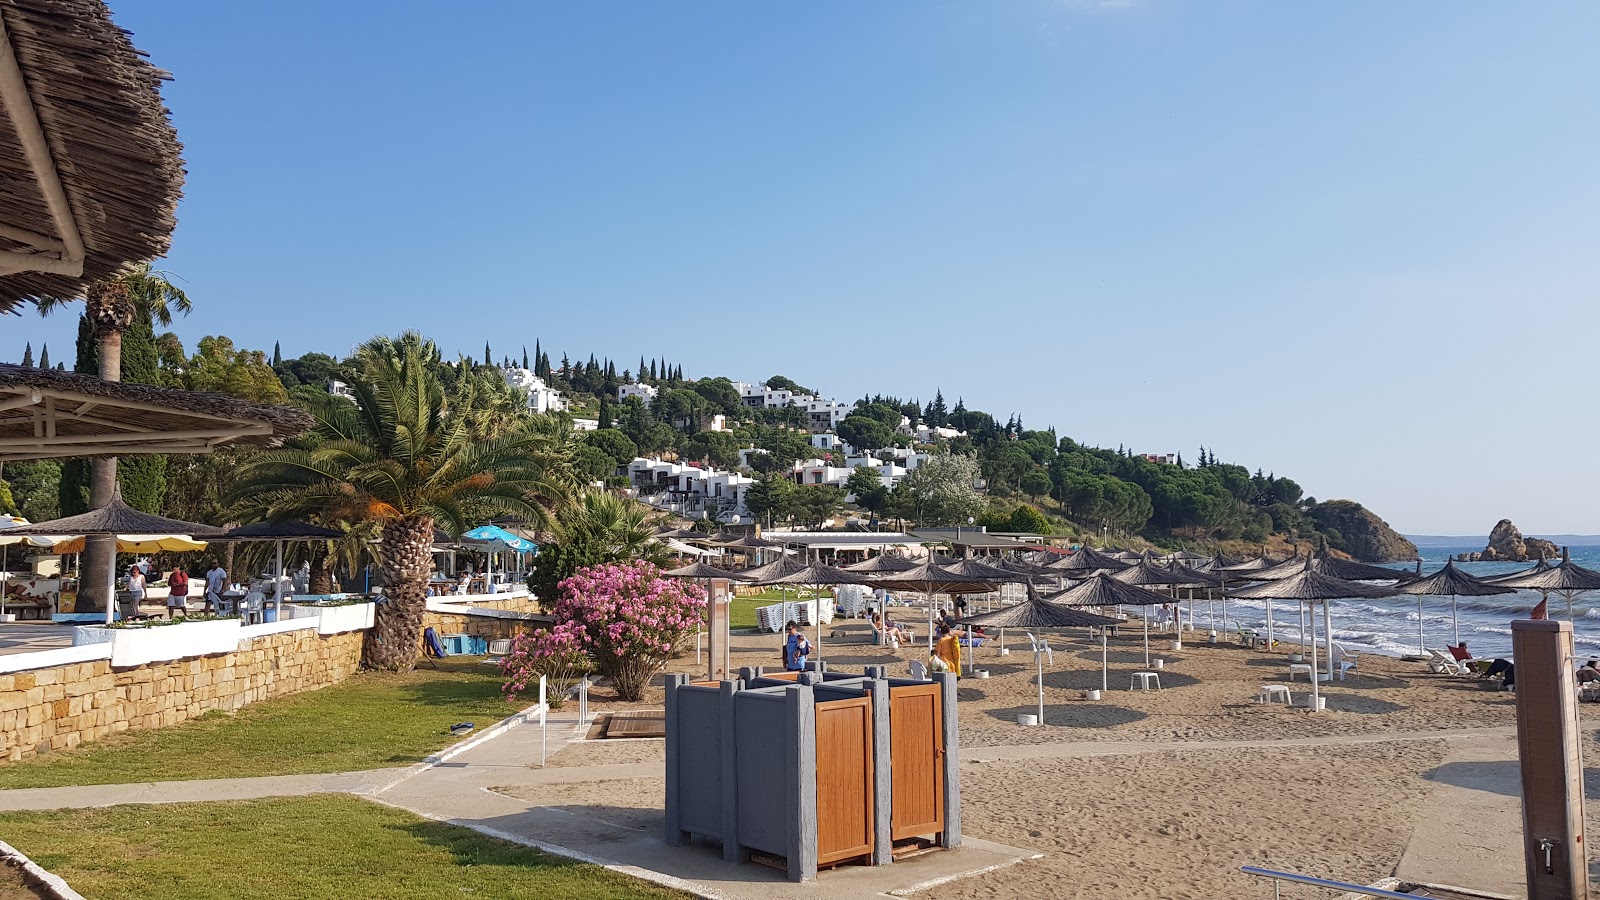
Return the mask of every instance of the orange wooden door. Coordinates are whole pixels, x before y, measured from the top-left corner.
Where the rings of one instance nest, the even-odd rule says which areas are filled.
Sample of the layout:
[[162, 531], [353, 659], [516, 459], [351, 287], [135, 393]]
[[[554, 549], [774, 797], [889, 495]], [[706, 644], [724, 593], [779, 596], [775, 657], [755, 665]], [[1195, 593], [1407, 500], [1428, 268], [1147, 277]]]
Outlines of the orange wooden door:
[[874, 771], [872, 752], [873, 740], [871, 697], [862, 697], [817, 703], [815, 709], [817, 790], [818, 864], [825, 865], [854, 857], [871, 855], [874, 839], [873, 795]]
[[786, 681], [797, 681], [801, 673], [796, 671], [784, 671], [765, 673], [760, 677], [771, 680]]
[[895, 840], [943, 832], [945, 807], [943, 767], [944, 759], [941, 686], [936, 684], [892, 687], [890, 692], [891, 768], [891, 839]]

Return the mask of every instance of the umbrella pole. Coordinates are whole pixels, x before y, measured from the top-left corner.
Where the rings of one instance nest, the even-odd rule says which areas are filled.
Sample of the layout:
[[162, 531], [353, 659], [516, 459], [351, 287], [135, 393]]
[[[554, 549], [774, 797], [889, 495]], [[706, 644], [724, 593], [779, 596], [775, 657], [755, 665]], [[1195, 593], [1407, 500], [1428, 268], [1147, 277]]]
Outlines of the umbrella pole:
[[1328, 671], [1328, 680], [1332, 684], [1334, 668], [1332, 635], [1331, 628], [1331, 602], [1325, 599], [1323, 602], [1324, 610], [1323, 622], [1325, 639], [1327, 643], [1326, 652]]
[[1310, 646], [1312, 697], [1310, 710], [1314, 713], [1320, 709], [1320, 677], [1316, 652], [1315, 629], [1315, 616], [1313, 611], [1310, 621], [1313, 632]]
[[1108, 639], [1106, 626], [1102, 625], [1100, 629], [1102, 641], [1102, 691], [1108, 691]]
[[1459, 627], [1456, 594], [1451, 594], [1452, 616], [1452, 623], [1453, 643], [1459, 647]]
[[1265, 600], [1266, 614], [1267, 649], [1271, 652], [1274, 642], [1273, 604], [1271, 599]]
[[[113, 547], [112, 555], [113, 563], [110, 567], [108, 576], [105, 624], [108, 626], [114, 623], [114, 609], [117, 598], [115, 588], [116, 575], [115, 554], [115, 536], [111, 536]], [[84, 545], [87, 549], [87, 537]]]
[[928, 633], [927, 638], [930, 654], [934, 649], [935, 645], [934, 638], [934, 617], [932, 605], [932, 594], [931, 589], [925, 592], [925, 603], [927, 608], [928, 620]]
[[1145, 613], [1142, 617], [1143, 623], [1144, 658], [1146, 667], [1150, 666], [1149, 643], [1149, 607], [1145, 607]]
[[1422, 620], [1423, 611], [1422, 608], [1422, 597], [1419, 593], [1417, 597], [1418, 631], [1419, 647], [1419, 655], [1426, 655], [1424, 632]]
[[280, 538], [276, 543], [275, 561], [274, 600], [274, 620], [281, 619], [281, 606], [284, 576], [283, 571], [283, 542]]

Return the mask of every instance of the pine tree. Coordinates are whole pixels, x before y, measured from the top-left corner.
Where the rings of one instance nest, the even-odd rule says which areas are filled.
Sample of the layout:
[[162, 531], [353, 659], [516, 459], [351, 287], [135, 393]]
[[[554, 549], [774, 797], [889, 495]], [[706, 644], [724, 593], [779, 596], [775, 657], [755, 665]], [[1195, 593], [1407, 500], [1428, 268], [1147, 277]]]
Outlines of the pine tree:
[[21, 365], [24, 367], [33, 367], [34, 363], [33, 352], [31, 346], [31, 342], [27, 342], [25, 346], [25, 351]]
[[56, 371], [66, 371], [64, 362], [58, 362], [56, 366]]
[[47, 343], [42, 345], [39, 361], [39, 368], [47, 370], [51, 368]]
[[571, 367], [568, 355], [564, 353], [562, 358], [562, 362], [560, 371], [562, 378], [570, 380], [571, 374]]
[[613, 427], [612, 401], [609, 395], [604, 394], [600, 396], [599, 410], [598, 427], [604, 429]]
[[630, 370], [626, 369], [622, 371], [621, 380], [624, 383], [632, 383], [633, 381], [632, 375]]
[[279, 342], [275, 341], [271, 364], [275, 368], [279, 367], [282, 363], [281, 348]]

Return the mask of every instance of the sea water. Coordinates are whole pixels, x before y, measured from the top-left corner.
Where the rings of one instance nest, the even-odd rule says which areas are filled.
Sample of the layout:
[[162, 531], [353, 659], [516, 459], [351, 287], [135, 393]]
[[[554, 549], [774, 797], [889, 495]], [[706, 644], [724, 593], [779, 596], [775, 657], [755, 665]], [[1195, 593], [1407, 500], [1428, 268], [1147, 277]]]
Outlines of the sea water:
[[[1419, 654], [1417, 596], [1400, 594], [1389, 598], [1333, 600], [1331, 604], [1331, 623], [1335, 641], [1355, 651], [1398, 656]], [[1538, 591], [1522, 591], [1500, 595], [1456, 598], [1459, 635], [1475, 658], [1512, 657], [1510, 621], [1526, 617], [1542, 598]], [[1201, 633], [1215, 626], [1223, 640], [1241, 627], [1263, 631], [1266, 619], [1265, 600], [1228, 600], [1227, 623], [1223, 626], [1221, 601], [1194, 600], [1194, 625]], [[1576, 656], [1600, 658], [1600, 591], [1574, 596], [1572, 610]], [[1425, 647], [1442, 649], [1453, 640], [1450, 596], [1422, 596], [1421, 623]], [[1299, 641], [1299, 603], [1273, 600], [1274, 638], [1281, 643]], [[1438, 571], [1451, 556], [1483, 549], [1479, 546], [1421, 548], [1424, 576]], [[1533, 563], [1484, 562], [1457, 563], [1458, 568], [1474, 576], [1485, 577], [1529, 569]], [[1571, 560], [1582, 567], [1600, 569], [1600, 546], [1571, 546]], [[1549, 618], [1567, 619], [1567, 599], [1554, 593], [1549, 597]], [[1321, 604], [1316, 605], [1316, 634], [1322, 636]], [[1393, 568], [1415, 571], [1414, 564], [1391, 564]], [[1189, 622], [1187, 608], [1183, 620]]]

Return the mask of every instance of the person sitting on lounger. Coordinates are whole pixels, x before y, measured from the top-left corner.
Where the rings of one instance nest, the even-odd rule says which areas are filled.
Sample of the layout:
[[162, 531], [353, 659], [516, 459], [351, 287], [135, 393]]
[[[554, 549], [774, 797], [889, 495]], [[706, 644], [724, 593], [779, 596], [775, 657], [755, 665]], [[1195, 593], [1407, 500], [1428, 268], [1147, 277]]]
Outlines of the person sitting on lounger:
[[910, 641], [910, 634], [905, 630], [895, 625], [886, 618], [873, 611], [870, 615], [870, 620], [874, 629], [880, 636], [881, 643], [905, 643]]
[[1579, 684], [1584, 684], [1600, 682], [1600, 659], [1591, 658], [1581, 667], [1577, 670], [1576, 679]]
[[1502, 676], [1505, 687], [1509, 688], [1514, 686], [1515, 677], [1514, 672], [1514, 663], [1503, 658], [1496, 658], [1484, 672], [1483, 678], [1491, 679], [1497, 676]]

